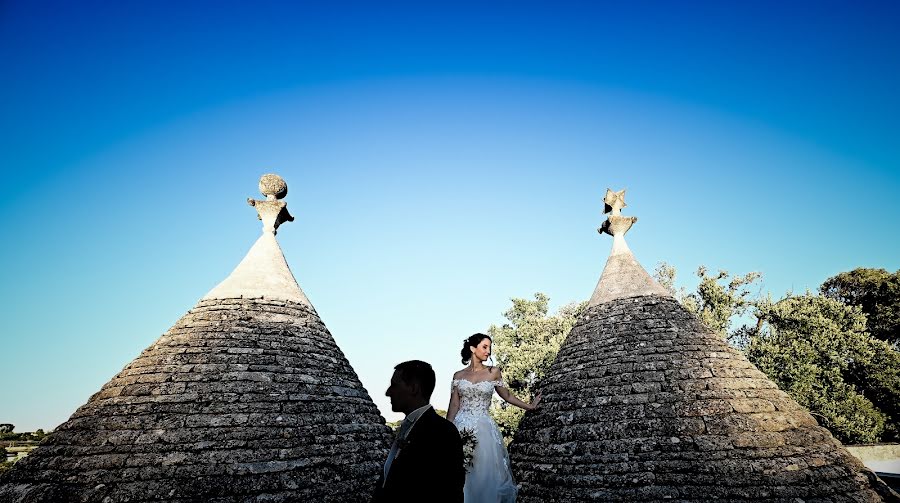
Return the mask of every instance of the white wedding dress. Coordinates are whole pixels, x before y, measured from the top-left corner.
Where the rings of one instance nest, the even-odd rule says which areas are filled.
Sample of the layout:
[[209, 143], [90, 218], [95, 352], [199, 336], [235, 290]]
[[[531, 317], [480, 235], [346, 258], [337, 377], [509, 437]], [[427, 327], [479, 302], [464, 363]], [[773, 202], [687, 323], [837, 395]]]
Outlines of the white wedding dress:
[[478, 441], [474, 453], [472, 464], [467, 473], [464, 488], [464, 503], [513, 503], [516, 498], [517, 489], [511, 473], [508, 454], [500, 431], [488, 412], [495, 386], [506, 386], [502, 381], [484, 381], [476, 383], [461, 379], [452, 380], [452, 386], [456, 388], [460, 399], [458, 411], [453, 421], [459, 432], [468, 429], [473, 431]]

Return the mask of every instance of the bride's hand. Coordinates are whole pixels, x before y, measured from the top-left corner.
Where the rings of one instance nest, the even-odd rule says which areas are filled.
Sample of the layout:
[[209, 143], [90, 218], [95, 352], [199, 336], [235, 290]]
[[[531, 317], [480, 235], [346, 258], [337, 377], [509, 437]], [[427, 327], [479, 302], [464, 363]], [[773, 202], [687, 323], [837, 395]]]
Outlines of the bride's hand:
[[539, 408], [539, 406], [541, 399], [541, 393], [539, 392], [532, 401], [531, 404], [531, 410], [535, 410]]

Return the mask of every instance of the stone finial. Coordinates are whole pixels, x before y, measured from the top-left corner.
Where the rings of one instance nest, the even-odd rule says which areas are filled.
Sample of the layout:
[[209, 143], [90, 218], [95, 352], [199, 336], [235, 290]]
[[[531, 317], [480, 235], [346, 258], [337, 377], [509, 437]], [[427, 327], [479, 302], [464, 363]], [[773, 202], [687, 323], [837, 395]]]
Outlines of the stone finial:
[[621, 214], [621, 209], [627, 206], [624, 198], [626, 189], [616, 192], [608, 188], [604, 200], [605, 207], [604, 208], [604, 214], [611, 213], [616, 216]]
[[606, 233], [613, 236], [623, 236], [637, 220], [637, 217], [621, 215], [621, 209], [627, 205], [625, 202], [625, 189], [615, 192], [608, 188], [604, 200], [604, 214], [610, 213], [606, 220], [597, 231], [600, 233]]
[[277, 228], [283, 223], [293, 221], [294, 217], [288, 212], [286, 202], [280, 200], [287, 195], [287, 184], [281, 177], [275, 174], [265, 174], [260, 178], [259, 185], [259, 189], [262, 194], [266, 196], [266, 200], [257, 200], [250, 198], [246, 201], [257, 209], [258, 217], [263, 223], [263, 233], [269, 232], [273, 234], [277, 234]]
[[265, 298], [290, 301], [312, 306], [291, 272], [275, 236], [277, 228], [284, 222], [294, 220], [286, 208], [286, 202], [279, 200], [287, 195], [287, 185], [282, 178], [274, 174], [266, 174], [261, 177], [259, 187], [266, 199], [262, 200], [248, 199], [248, 203], [256, 208], [259, 220], [263, 221], [263, 232], [243, 259], [227, 278], [210, 291], [203, 300], [215, 299]]
[[266, 196], [268, 200], [283, 199], [287, 194], [287, 185], [283, 178], [275, 174], [265, 174], [261, 176], [259, 183], [259, 191]]
[[632, 226], [637, 221], [637, 217], [621, 215], [621, 209], [626, 206], [624, 189], [617, 192], [608, 189], [604, 198], [604, 213], [609, 213], [607, 219], [598, 230], [601, 234], [606, 233], [613, 236], [613, 245], [606, 265], [589, 303], [591, 306], [617, 299], [645, 295], [669, 296], [668, 292], [651, 278], [635, 258], [626, 243], [624, 235]]

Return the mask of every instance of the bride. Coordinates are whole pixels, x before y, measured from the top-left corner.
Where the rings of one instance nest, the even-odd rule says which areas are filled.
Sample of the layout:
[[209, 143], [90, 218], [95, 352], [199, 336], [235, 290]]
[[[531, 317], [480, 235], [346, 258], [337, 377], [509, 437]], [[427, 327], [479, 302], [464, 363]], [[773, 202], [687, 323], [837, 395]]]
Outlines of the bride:
[[499, 368], [486, 366], [484, 362], [490, 357], [492, 339], [485, 334], [477, 333], [465, 340], [461, 352], [462, 362], [468, 366], [454, 374], [447, 417], [461, 432], [468, 430], [473, 432], [477, 442], [471, 466], [468, 471], [464, 487], [465, 503], [511, 503], [515, 501], [517, 489], [510, 470], [509, 459], [500, 431], [488, 412], [494, 389], [504, 401], [526, 410], [536, 409], [540, 401], [539, 393], [531, 404], [525, 403], [513, 395], [506, 387]]

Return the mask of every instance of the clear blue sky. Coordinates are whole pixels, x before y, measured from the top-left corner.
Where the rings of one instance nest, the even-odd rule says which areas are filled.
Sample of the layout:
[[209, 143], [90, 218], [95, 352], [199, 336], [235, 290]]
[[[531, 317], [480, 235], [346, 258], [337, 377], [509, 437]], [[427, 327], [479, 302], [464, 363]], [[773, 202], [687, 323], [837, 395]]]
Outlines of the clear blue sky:
[[257, 238], [261, 227], [245, 198], [255, 196], [259, 174], [277, 172], [289, 182], [288, 204], [297, 221], [284, 225], [278, 238], [295, 275], [379, 406], [388, 411], [383, 394], [394, 363], [415, 357], [432, 362], [439, 376], [433, 403], [444, 409], [461, 339], [502, 320], [510, 298], [546, 292], [555, 306], [590, 297], [612, 243], [598, 234], [604, 189], [628, 187], [626, 213], [641, 217], [627, 239], [648, 271], [661, 259], [675, 265], [685, 286], [700, 263], [734, 272], [762, 271], [767, 292], [813, 289], [830, 275], [859, 266], [900, 269], [900, 12], [898, 2], [627, 2], [627, 6], [599, 2], [337, 3], [316, 7], [274, 2], [52, 2], [7, 0], [0, 4], [0, 228], [3, 234], [0, 338], [6, 382], [0, 390], [0, 422], [13, 422], [19, 431], [54, 428], [227, 275]]

